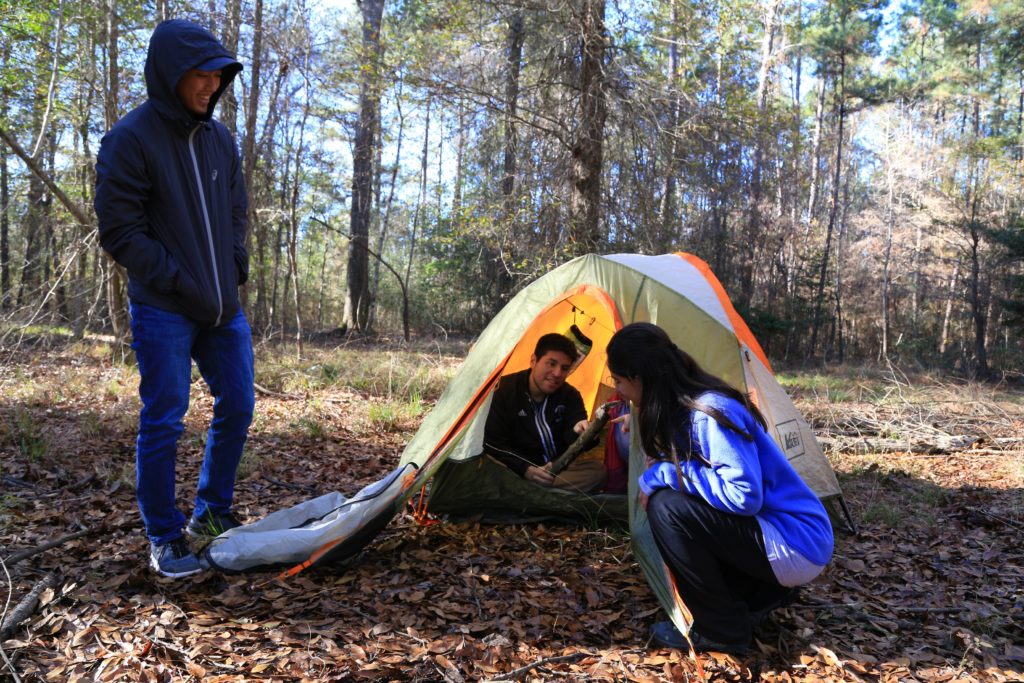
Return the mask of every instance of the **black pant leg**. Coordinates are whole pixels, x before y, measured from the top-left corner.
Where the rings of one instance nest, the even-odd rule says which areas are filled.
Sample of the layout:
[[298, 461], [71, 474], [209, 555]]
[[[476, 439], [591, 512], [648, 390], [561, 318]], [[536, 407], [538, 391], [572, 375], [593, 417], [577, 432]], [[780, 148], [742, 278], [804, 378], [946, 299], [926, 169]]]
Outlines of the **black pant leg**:
[[750, 612], [776, 599], [786, 591], [776, 580], [766, 556], [760, 525], [754, 517], [726, 513], [713, 508], [700, 498], [664, 488], [652, 495], [648, 503], [647, 512], [653, 534], [664, 559], [675, 579], [681, 596], [694, 617], [694, 629], [703, 636], [724, 644], [748, 644], [751, 636]]

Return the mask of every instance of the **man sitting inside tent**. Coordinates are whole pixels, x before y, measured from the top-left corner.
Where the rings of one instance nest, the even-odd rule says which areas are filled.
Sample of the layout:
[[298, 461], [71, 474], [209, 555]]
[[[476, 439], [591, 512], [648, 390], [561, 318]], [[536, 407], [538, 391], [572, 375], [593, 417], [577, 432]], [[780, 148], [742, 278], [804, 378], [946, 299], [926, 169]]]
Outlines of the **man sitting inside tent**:
[[485, 428], [484, 451], [504, 464], [520, 476], [541, 486], [553, 486], [584, 493], [597, 491], [604, 483], [605, 471], [603, 461], [580, 457], [556, 476], [550, 472], [551, 463], [567, 449], [588, 426], [587, 413], [581, 394], [565, 381], [579, 355], [574, 343], [562, 334], [552, 333], [543, 336], [538, 340], [528, 369], [503, 377], [493, 397]]

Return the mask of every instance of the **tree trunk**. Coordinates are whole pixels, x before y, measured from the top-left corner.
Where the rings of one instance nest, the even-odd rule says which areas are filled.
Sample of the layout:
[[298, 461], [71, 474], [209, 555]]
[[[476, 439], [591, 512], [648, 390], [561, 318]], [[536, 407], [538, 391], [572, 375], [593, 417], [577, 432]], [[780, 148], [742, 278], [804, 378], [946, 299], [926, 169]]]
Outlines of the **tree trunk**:
[[659, 213], [658, 234], [651, 240], [653, 253], [661, 253], [670, 249], [673, 242], [677, 217], [676, 203], [677, 177], [680, 161], [680, 139], [679, 122], [682, 110], [681, 76], [679, 63], [678, 32], [682, 24], [680, 19], [679, 0], [671, 0], [671, 23], [672, 39], [669, 45], [669, 112], [667, 125], [668, 129], [669, 148], [667, 154]]
[[[269, 219], [252, 223], [250, 234], [256, 246], [256, 318], [260, 328], [272, 329], [276, 321], [274, 313], [277, 299], [277, 273], [279, 262], [280, 220]], [[278, 180], [272, 174], [277, 168], [277, 128], [286, 107], [281, 101], [281, 93], [289, 71], [287, 65], [282, 65], [276, 73], [268, 100], [268, 114], [263, 128], [260, 132], [251, 161], [253, 179], [249, 181], [255, 196], [250, 196], [250, 206], [254, 208], [260, 203], [259, 190], [262, 184], [268, 188], [267, 204], [274, 200], [269, 188], [275, 186]], [[290, 164], [290, 156], [286, 156], [285, 163]], [[263, 161], [257, 166], [257, 160]]]
[[[233, 55], [237, 54], [239, 38], [239, 29], [241, 21], [241, 0], [227, 0], [225, 11], [225, 21], [220, 38], [227, 51]], [[233, 138], [237, 138], [237, 125], [238, 101], [233, 88], [228, 88], [223, 92], [219, 102], [219, 113], [217, 119], [227, 127]]]
[[842, 163], [842, 154], [844, 139], [845, 105], [845, 56], [840, 57], [838, 80], [836, 94], [837, 101], [838, 119], [836, 141], [836, 156], [825, 242], [820, 265], [818, 282], [815, 299], [810, 346], [810, 356], [816, 353], [818, 335], [820, 324], [820, 312], [824, 290], [833, 233], [839, 208], [839, 198]]
[[[77, 134], [75, 153], [81, 158], [90, 160], [94, 158], [90, 143], [90, 119], [92, 115], [96, 90], [92, 85], [100, 79], [95, 60], [91, 59], [96, 49], [96, 41], [99, 33], [92, 17], [79, 37], [79, 54], [84, 56], [86, 63], [85, 70], [77, 80], [76, 107], [74, 129]], [[89, 236], [95, 226], [79, 224], [75, 233], [72, 254], [74, 265], [71, 271], [71, 312], [72, 330], [76, 339], [82, 339], [89, 324], [88, 296], [91, 284], [88, 278], [89, 256], [95, 248], [90, 245]], [[92, 163], [78, 165], [74, 173], [84, 206], [92, 205], [95, 183], [95, 169]]]
[[944, 355], [947, 349], [949, 342], [949, 331], [952, 314], [953, 303], [956, 293], [956, 287], [959, 277], [960, 265], [960, 261], [958, 258], [954, 265], [953, 273], [950, 278], [943, 315], [940, 340], [938, 351], [940, 356]]
[[[418, 198], [414, 211], [409, 242], [409, 251], [404, 282], [409, 283], [410, 279], [419, 226], [422, 219], [422, 215], [426, 201], [429, 145], [431, 118], [432, 97], [428, 96], [424, 124], [424, 138], [421, 158], [420, 183]], [[409, 340], [409, 329], [404, 310], [403, 312], [403, 329], [406, 341]]]
[[913, 257], [913, 276], [911, 314], [911, 336], [916, 337], [918, 333], [920, 312], [923, 302], [922, 291], [922, 244], [923, 232], [921, 224], [919, 222], [916, 227]]
[[299, 125], [298, 143], [294, 151], [294, 171], [289, 202], [288, 225], [288, 239], [287, 248], [289, 275], [292, 286], [296, 329], [295, 336], [297, 351], [297, 359], [303, 359], [303, 330], [300, 283], [298, 275], [297, 246], [299, 235], [299, 221], [298, 210], [300, 191], [303, 185], [302, 176], [305, 132], [310, 112], [310, 84], [308, 76], [309, 62], [309, 55], [307, 52], [304, 71], [306, 95], [302, 118]]
[[757, 108], [757, 122], [754, 129], [754, 145], [748, 213], [747, 232], [742, 242], [740, 270], [740, 295], [737, 303], [742, 310], [749, 307], [753, 291], [755, 263], [761, 236], [761, 216], [762, 172], [766, 129], [769, 125], [767, 108], [771, 63], [774, 56], [774, 41], [776, 33], [777, 15], [782, 0], [766, 0], [763, 17], [764, 33], [761, 48], [761, 57], [756, 98]]
[[[10, 253], [9, 237], [10, 233], [10, 182], [8, 162], [8, 155], [4, 152], [0, 157], [0, 312], [9, 311], [11, 304]], [[11, 41], [4, 38], [2, 55], [0, 55], [0, 72], [6, 73], [10, 59]], [[8, 97], [0, 97], [0, 121], [6, 121], [8, 116]]]
[[894, 215], [895, 210], [894, 201], [895, 182], [894, 173], [894, 160], [892, 151], [895, 140], [890, 128], [892, 121], [891, 115], [886, 118], [885, 135], [885, 152], [887, 191], [886, 205], [884, 217], [885, 239], [883, 247], [882, 272], [882, 279], [880, 297], [880, 306], [881, 320], [880, 324], [881, 340], [879, 352], [879, 360], [883, 359], [888, 360], [889, 354], [890, 308], [889, 300], [890, 292], [890, 272]]
[[[43, 301], [42, 293], [34, 291], [42, 286], [42, 265], [46, 259], [46, 239], [44, 223], [48, 212], [46, 186], [42, 178], [48, 176], [42, 152], [42, 141], [49, 138], [47, 127], [47, 114], [44, 103], [47, 98], [37, 97], [33, 98], [31, 114], [31, 129], [36, 132], [36, 142], [33, 150], [26, 155], [33, 167], [41, 171], [29, 176], [26, 197], [26, 210], [22, 220], [22, 232], [25, 240], [19, 285], [15, 307], [20, 308], [28, 301]], [[42, 47], [38, 54], [38, 63], [43, 64]], [[38, 94], [39, 88], [34, 90]]]
[[[104, 119], [105, 129], [110, 130], [120, 117], [119, 108], [119, 20], [116, 0], [107, 0], [106, 11], [107, 85], [104, 100]], [[127, 274], [123, 267], [116, 263], [110, 255], [104, 251], [107, 275], [106, 280], [107, 304], [110, 321], [115, 337], [123, 342], [128, 337], [130, 330], [126, 286]]]
[[465, 179], [465, 157], [468, 140], [466, 120], [467, 115], [465, 97], [459, 97], [458, 110], [458, 132], [455, 165], [455, 175], [451, 208], [451, 219], [453, 230], [458, 234], [462, 227], [462, 201]]
[[494, 284], [493, 296], [494, 302], [499, 304], [505, 301], [512, 286], [507, 264], [515, 262], [520, 255], [517, 249], [519, 245], [518, 235], [519, 206], [516, 183], [518, 152], [518, 131], [517, 124], [523, 44], [525, 40], [524, 16], [522, 10], [516, 9], [509, 21], [505, 65], [504, 139], [503, 176], [501, 186], [504, 235], [496, 235], [497, 246], [484, 246], [483, 258], [484, 280]]
[[974, 328], [974, 351], [976, 366], [975, 375], [978, 379], [985, 380], [990, 376], [990, 370], [988, 365], [986, 343], [987, 319], [988, 280], [982, 276], [981, 259], [981, 227], [976, 221], [972, 219], [969, 233], [970, 237], [970, 277], [968, 294]]
[[348, 292], [345, 309], [345, 323], [351, 329], [364, 332], [368, 329], [370, 299], [368, 269], [369, 227], [371, 223], [374, 167], [376, 133], [380, 117], [380, 72], [383, 47], [380, 34], [384, 4], [384, 0], [363, 0], [360, 4], [363, 25], [359, 107], [359, 119], [356, 127], [353, 154], [353, 179], [350, 218], [351, 241], [349, 245], [347, 278]]
[[599, 252], [606, 240], [600, 231], [601, 176], [603, 167], [604, 133], [607, 106], [603, 63], [606, 41], [604, 20], [605, 14], [605, 0], [582, 0], [580, 65], [578, 74], [580, 93], [579, 107], [580, 111], [578, 128], [572, 150], [570, 169], [571, 186], [570, 205], [570, 240], [575, 243], [578, 253]]
[[811, 165], [808, 201], [804, 221], [805, 225], [809, 226], [815, 212], [819, 187], [820, 165], [821, 150], [823, 135], [826, 83], [827, 79], [823, 74], [818, 83], [818, 89], [814, 131], [812, 141]]
[[389, 229], [390, 219], [396, 188], [398, 172], [400, 167], [401, 154], [404, 137], [404, 130], [405, 118], [402, 112], [400, 97], [395, 97], [395, 105], [399, 121], [395, 158], [391, 167], [387, 200], [384, 204], [384, 212], [377, 238], [376, 251], [378, 257], [374, 261], [373, 283], [370, 291], [371, 301], [369, 318], [371, 327], [376, 321], [377, 298], [379, 293], [381, 259], [383, 258], [384, 250]]
[[509, 22], [505, 69], [504, 155], [502, 189], [506, 222], [515, 219], [514, 199], [515, 195], [516, 165], [518, 151], [517, 128], [517, 114], [523, 43], [525, 38], [523, 10], [516, 10]]
[[[974, 327], [974, 351], [976, 367], [975, 374], [978, 379], [986, 380], [990, 375], [987, 359], [986, 338], [987, 324], [988, 276], [982, 274], [981, 255], [983, 228], [980, 208], [982, 179], [981, 160], [974, 157], [971, 161], [971, 170], [967, 182], [966, 200], [970, 243], [970, 268], [969, 299]], [[972, 100], [972, 141], [976, 143], [981, 138], [980, 101], [976, 95]], [[976, 43], [974, 68], [980, 73], [982, 48], [980, 34]]]
[[[249, 203], [247, 215], [248, 225], [245, 242], [247, 251], [253, 253], [252, 245], [260, 218], [256, 209], [257, 203], [254, 198], [254, 176], [256, 165], [256, 124], [261, 88], [260, 83], [263, 46], [263, 0], [255, 0], [252, 29], [253, 34], [252, 58], [249, 67], [250, 86], [245, 111], [245, 128], [242, 140], [242, 158], [243, 178]], [[263, 301], [262, 289], [265, 285], [263, 260], [258, 260], [250, 270], [256, 274], [257, 304]], [[242, 287], [242, 306], [249, 309], [248, 285]], [[250, 309], [250, 317], [254, 318], [259, 324], [263, 322], [258, 310], [255, 315]]]

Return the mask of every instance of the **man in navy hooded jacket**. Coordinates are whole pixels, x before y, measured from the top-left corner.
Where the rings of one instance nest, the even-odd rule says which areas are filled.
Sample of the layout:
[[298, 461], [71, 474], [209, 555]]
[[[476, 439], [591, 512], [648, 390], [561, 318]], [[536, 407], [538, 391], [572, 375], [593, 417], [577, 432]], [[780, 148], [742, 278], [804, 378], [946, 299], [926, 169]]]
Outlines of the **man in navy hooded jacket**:
[[185, 517], [175, 503], [176, 447], [188, 406], [193, 359], [215, 399], [191, 520], [185, 530], [190, 535], [214, 535], [239, 524], [231, 510], [235, 477], [254, 409], [253, 356], [250, 328], [239, 303], [238, 288], [248, 277], [248, 255], [245, 248], [247, 200], [237, 147], [226, 127], [211, 118], [217, 101], [243, 67], [208, 30], [184, 20], [162, 21], [151, 37], [145, 68], [148, 100], [121, 119], [103, 138], [97, 161], [96, 209], [101, 246], [127, 270], [132, 333], [140, 374], [141, 409], [136, 453], [137, 499], [151, 545], [150, 564], [158, 573], [175, 578], [197, 573], [204, 567], [184, 539]]

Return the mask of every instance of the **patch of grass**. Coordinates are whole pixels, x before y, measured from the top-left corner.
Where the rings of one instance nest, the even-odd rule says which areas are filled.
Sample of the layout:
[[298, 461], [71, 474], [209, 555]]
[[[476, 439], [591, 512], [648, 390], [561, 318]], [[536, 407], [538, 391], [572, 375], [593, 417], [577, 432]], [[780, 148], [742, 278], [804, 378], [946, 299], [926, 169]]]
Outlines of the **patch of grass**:
[[913, 505], [923, 509], [925, 508], [930, 509], [941, 507], [947, 503], [949, 499], [949, 493], [941, 488], [926, 482], [924, 482], [919, 485], [912, 488], [909, 495], [909, 502]]
[[400, 432], [411, 426], [414, 421], [424, 413], [424, 407], [421, 401], [417, 400], [410, 401], [391, 401], [371, 403], [368, 408], [368, 418], [371, 428], [377, 431], [390, 432]]
[[50, 445], [46, 435], [42, 428], [35, 420], [31, 412], [23, 407], [17, 406], [10, 418], [10, 439], [16, 446], [23, 457], [33, 462], [38, 462], [44, 459], [50, 451]]
[[79, 414], [78, 422], [80, 432], [85, 436], [98, 436], [104, 432], [104, 427], [101, 415], [93, 410], [88, 410]]
[[38, 336], [50, 336], [71, 339], [75, 336], [69, 327], [61, 325], [37, 324], [23, 326], [21, 331], [27, 336], [31, 337]]
[[406, 402], [422, 400], [433, 401], [438, 398], [453, 374], [459, 362], [459, 358], [406, 349], [394, 350], [352, 347], [329, 350], [312, 350], [302, 362], [274, 350], [261, 350], [256, 363], [257, 383], [287, 393], [304, 393], [330, 389], [351, 389], [369, 397]]
[[891, 528], [896, 528], [902, 525], [906, 518], [906, 513], [902, 508], [886, 502], [873, 502], [867, 506], [861, 515], [862, 521], [867, 524], [874, 524], [878, 523]]
[[300, 432], [306, 436], [313, 439], [324, 438], [326, 431], [322, 423], [318, 418], [307, 415], [305, 415], [289, 422], [289, 426], [290, 430]]
[[136, 387], [127, 385], [122, 378], [110, 378], [103, 384], [103, 392], [104, 398], [114, 400], [124, 398], [128, 394], [135, 395], [136, 391]]
[[135, 466], [134, 459], [126, 462], [117, 460], [111, 461], [99, 461], [94, 466], [94, 470], [96, 474], [108, 487], [117, 483], [131, 490], [135, 490], [136, 486]]
[[139, 405], [137, 400], [132, 409], [120, 410], [116, 413], [113, 429], [120, 434], [128, 433], [137, 435], [139, 423]]
[[4, 384], [4, 393], [9, 400], [15, 400], [27, 403], [35, 403], [48, 402], [50, 398], [49, 390], [45, 385], [37, 381], [22, 368], [4, 368], [12, 370], [12, 374]]
[[248, 478], [259, 472], [267, 458], [265, 454], [250, 449], [247, 445], [243, 450], [242, 456], [236, 472], [236, 479], [240, 480]]
[[824, 392], [836, 392], [845, 391], [850, 387], [848, 378], [815, 373], [803, 374], [778, 373], [777, 377], [781, 385], [788, 390], [796, 390]]
[[864, 509], [855, 515], [856, 521], [868, 524], [879, 524], [893, 528], [910, 524], [928, 526], [935, 525], [943, 515], [943, 510], [950, 500], [950, 492], [928, 480], [927, 466], [922, 463], [903, 463], [900, 468], [886, 462], [884, 455], [880, 455], [867, 463], [860, 457], [848, 472], [837, 468], [837, 477], [843, 490], [850, 496], [870, 501]]

